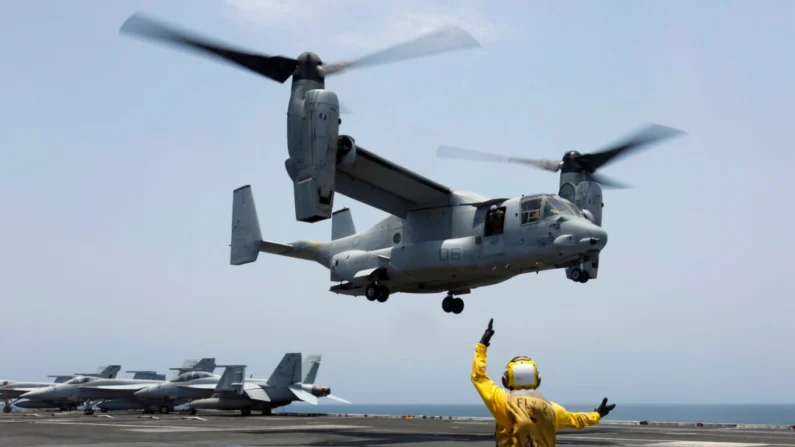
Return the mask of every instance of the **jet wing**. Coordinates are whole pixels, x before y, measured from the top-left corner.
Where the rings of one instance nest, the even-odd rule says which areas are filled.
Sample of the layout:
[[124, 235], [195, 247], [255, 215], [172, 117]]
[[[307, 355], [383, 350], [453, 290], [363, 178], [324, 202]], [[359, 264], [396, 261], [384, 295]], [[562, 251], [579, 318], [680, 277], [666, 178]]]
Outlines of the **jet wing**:
[[106, 390], [123, 391], [137, 391], [152, 385], [154, 384], [121, 384], [119, 385], [109, 385], [99, 386], [83, 385], [79, 387], [82, 389]]
[[209, 383], [205, 384], [190, 384], [176, 385], [180, 388], [192, 389], [207, 390], [213, 390], [216, 388], [217, 384], [213, 383]]
[[407, 213], [412, 210], [440, 206], [450, 205], [452, 192], [449, 188], [433, 181], [373, 153], [357, 145], [355, 163], [347, 166], [338, 163], [336, 170], [336, 192], [401, 218], [406, 218]]
[[5, 391], [26, 392], [35, 391], [49, 388], [47, 387], [18, 387], [8, 386], [4, 388], [0, 392]]

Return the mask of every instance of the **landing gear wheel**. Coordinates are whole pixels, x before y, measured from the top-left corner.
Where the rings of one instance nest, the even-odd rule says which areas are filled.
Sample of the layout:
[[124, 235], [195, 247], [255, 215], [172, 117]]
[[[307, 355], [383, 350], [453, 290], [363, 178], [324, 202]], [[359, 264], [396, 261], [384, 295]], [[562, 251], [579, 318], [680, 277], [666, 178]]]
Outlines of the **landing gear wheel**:
[[449, 295], [443, 299], [442, 304], [442, 308], [445, 313], [449, 313], [453, 311], [454, 305], [454, 297], [450, 295]]
[[381, 303], [382, 303], [386, 302], [389, 297], [390, 292], [387, 286], [380, 285], [378, 286], [377, 287], [377, 291], [376, 300]]
[[11, 411], [11, 405], [9, 404], [5, 404], [4, 409], [3, 407], [3, 412], [6, 413], [10, 413]]
[[457, 297], [452, 299], [452, 312], [455, 314], [459, 314], [463, 311], [464, 307], [464, 300], [459, 297]]
[[161, 414], [168, 414], [170, 411], [170, 409], [168, 405], [161, 405], [159, 408], [160, 415]]
[[580, 282], [583, 271], [578, 269], [573, 269], [570, 274], [571, 276], [571, 280], [575, 282]]
[[197, 410], [194, 408], [190, 408], [189, 410], [189, 414], [191, 415], [195, 415], [197, 414]]
[[378, 287], [374, 284], [368, 284], [365, 290], [365, 295], [368, 301], [375, 301], [379, 294], [379, 292]]
[[249, 416], [251, 413], [251, 408], [242, 408], [240, 411], [243, 416]]
[[89, 409], [84, 410], [84, 415], [92, 415], [94, 414], [94, 410], [89, 408]]
[[262, 415], [264, 416], [268, 415], [272, 415], [272, 409], [268, 408], [262, 410]]
[[587, 283], [590, 278], [590, 276], [588, 272], [586, 271], [582, 271], [579, 281], [581, 283]]

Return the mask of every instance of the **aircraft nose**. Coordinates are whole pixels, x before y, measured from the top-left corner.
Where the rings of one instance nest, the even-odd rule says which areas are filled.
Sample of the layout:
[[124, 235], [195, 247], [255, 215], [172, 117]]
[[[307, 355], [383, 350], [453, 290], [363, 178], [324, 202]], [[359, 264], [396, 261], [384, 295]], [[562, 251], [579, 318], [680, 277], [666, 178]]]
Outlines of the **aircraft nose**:
[[34, 400], [39, 399], [46, 397], [48, 391], [44, 390], [32, 390], [34, 391], [29, 391], [19, 396], [20, 400], [22, 398]]
[[561, 235], [555, 239], [554, 244], [561, 247], [569, 247], [576, 250], [583, 249], [590, 251], [603, 249], [606, 245], [608, 237], [606, 231], [600, 227], [585, 219], [577, 219], [564, 222], [560, 227]]

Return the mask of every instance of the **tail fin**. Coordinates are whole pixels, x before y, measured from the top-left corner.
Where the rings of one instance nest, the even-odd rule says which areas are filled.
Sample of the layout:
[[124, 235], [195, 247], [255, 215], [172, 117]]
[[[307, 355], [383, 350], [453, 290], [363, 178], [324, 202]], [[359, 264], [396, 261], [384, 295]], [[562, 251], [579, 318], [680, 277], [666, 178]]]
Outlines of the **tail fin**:
[[132, 379], [137, 380], [158, 380], [165, 381], [165, 375], [157, 374], [157, 371], [125, 371], [126, 373], [130, 373], [134, 374]]
[[336, 240], [356, 234], [356, 231], [351, 212], [349, 208], [344, 208], [337, 211], [332, 214], [332, 235], [331, 240]]
[[304, 360], [302, 364], [302, 372], [303, 376], [301, 382], [305, 384], [314, 384], [315, 382], [318, 371], [322, 357], [321, 355], [308, 355]]
[[316, 260], [322, 243], [307, 241], [297, 241], [291, 244], [286, 244], [262, 240], [258, 217], [250, 185], [245, 185], [233, 191], [233, 199], [230, 260], [230, 265], [241, 265], [254, 262], [258, 259], [258, 254], [262, 252], [307, 260]]
[[245, 378], [245, 373], [246, 365], [217, 365], [225, 369], [214, 390], [218, 392], [227, 391], [234, 391], [241, 395], [244, 390], [243, 386]]
[[281, 361], [274, 370], [267, 382], [271, 386], [286, 386], [292, 384], [299, 383], [301, 380], [301, 353], [286, 353]]
[[85, 376], [96, 377], [107, 379], [115, 379], [117, 375], [121, 368], [121, 365], [109, 365], [107, 366], [102, 366], [98, 367], [95, 373], [76, 373], [75, 375]]
[[199, 371], [204, 372], [213, 373], [216, 368], [216, 358], [203, 358], [195, 363], [191, 369], [191, 371]]
[[253, 198], [253, 194], [250, 185], [246, 185], [234, 190], [233, 195], [232, 226], [232, 232], [230, 262], [233, 265], [241, 265], [253, 262], [257, 260], [262, 242], [262, 238], [255, 204]]
[[186, 372], [192, 371], [194, 367], [199, 361], [191, 359], [186, 359], [180, 367], [170, 368], [168, 369], [174, 371], [174, 378]]

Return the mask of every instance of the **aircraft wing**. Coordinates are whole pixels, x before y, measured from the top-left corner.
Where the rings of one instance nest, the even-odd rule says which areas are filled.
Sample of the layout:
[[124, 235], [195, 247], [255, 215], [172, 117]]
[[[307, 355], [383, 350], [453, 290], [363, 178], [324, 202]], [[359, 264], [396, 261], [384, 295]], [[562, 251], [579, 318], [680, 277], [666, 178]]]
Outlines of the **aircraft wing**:
[[412, 210], [451, 204], [452, 191], [447, 187], [442, 185], [381, 157], [357, 145], [355, 163], [347, 166], [338, 163], [336, 170], [335, 189], [341, 194], [401, 218], [406, 218], [407, 213]]
[[27, 392], [40, 390], [45, 389], [47, 389], [47, 387], [19, 387], [7, 386], [3, 389], [5, 390], [0, 390], [0, 392], [4, 391]]
[[217, 384], [213, 383], [208, 383], [204, 384], [192, 384], [176, 385], [180, 388], [190, 389], [207, 390], [213, 390], [216, 388]]
[[79, 387], [82, 389], [106, 390], [121, 391], [137, 391], [152, 385], [154, 385], [150, 383], [148, 384], [131, 384], [109, 385], [99, 386], [83, 385]]

